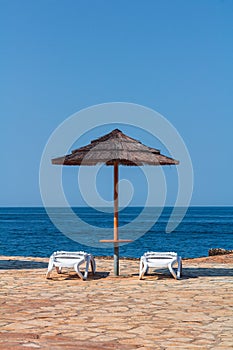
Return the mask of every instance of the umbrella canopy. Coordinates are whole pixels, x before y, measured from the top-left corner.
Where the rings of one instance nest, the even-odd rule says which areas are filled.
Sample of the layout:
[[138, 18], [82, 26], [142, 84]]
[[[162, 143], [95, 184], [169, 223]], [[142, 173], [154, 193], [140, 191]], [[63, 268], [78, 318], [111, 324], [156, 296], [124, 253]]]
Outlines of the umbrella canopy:
[[180, 163], [178, 161], [166, 156], [162, 155], [158, 149], [145, 146], [141, 142], [126, 135], [118, 129], [116, 129], [111, 132], [99, 138], [94, 140], [89, 144], [83, 147], [73, 150], [71, 154], [61, 157], [53, 159], [51, 163], [62, 165], [96, 165], [104, 162], [107, 165], [113, 165], [116, 161], [120, 165], [132, 166], [153, 165], [175, 165]]
[[93, 166], [99, 164], [105, 164], [108, 166], [114, 166], [114, 236], [113, 240], [104, 240], [101, 242], [112, 242], [114, 245], [114, 269], [115, 275], [119, 275], [119, 243], [124, 242], [129, 242], [129, 240], [120, 240], [118, 236], [118, 165], [133, 166], [151, 165], [155, 166], [166, 165], [176, 165], [180, 162], [176, 160], [161, 154], [159, 150], [157, 149], [146, 146], [139, 141], [128, 136], [118, 129], [116, 129], [111, 132], [99, 138], [94, 140], [89, 144], [83, 147], [73, 150], [72, 153], [58, 158], [52, 159], [52, 164], [62, 165], [87, 166]]

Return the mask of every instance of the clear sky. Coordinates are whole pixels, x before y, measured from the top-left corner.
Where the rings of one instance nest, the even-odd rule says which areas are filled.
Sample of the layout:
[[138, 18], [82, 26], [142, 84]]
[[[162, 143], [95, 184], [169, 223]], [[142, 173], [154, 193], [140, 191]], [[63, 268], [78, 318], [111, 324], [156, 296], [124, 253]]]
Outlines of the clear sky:
[[[233, 205], [233, 146], [233, 0], [149, 0], [145, 1], [129, 0], [108, 1], [54, 0], [33, 1], [29, 0], [0, 0], [0, 100], [1, 136], [0, 141], [1, 157], [0, 206], [22, 206], [41, 205], [39, 186], [39, 167], [42, 151], [52, 131], [67, 117], [83, 108], [100, 103], [116, 101], [137, 103], [156, 110], [168, 119], [180, 133], [189, 150], [192, 159], [195, 179], [192, 205]], [[142, 140], [146, 145], [150, 140], [146, 137]], [[160, 149], [157, 144], [149, 144]], [[76, 205], [82, 203], [77, 199]], [[136, 137], [132, 131], [130, 136]], [[94, 136], [101, 136], [97, 132]]]

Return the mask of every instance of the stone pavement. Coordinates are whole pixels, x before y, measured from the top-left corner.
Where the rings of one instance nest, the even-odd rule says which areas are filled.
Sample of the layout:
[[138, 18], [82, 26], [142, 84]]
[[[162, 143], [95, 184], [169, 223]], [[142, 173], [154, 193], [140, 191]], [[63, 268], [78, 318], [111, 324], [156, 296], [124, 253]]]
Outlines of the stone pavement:
[[8, 350], [27, 349], [49, 349], [54, 350], [71, 349], [104, 349], [154, 349], [233, 349], [233, 254], [226, 256], [184, 260], [183, 278], [177, 281], [170, 276], [168, 271], [149, 274], [141, 282], [138, 278], [139, 261], [133, 260], [120, 260], [121, 277], [113, 277], [113, 260], [96, 258], [97, 266], [97, 272], [94, 277], [90, 274], [87, 281], [81, 281], [73, 271], [66, 271], [61, 275], [57, 275], [55, 270], [47, 281], [45, 277], [48, 259], [40, 258], [6, 257], [0, 255], [0, 301], [1, 305], [0, 328], [0, 349]]

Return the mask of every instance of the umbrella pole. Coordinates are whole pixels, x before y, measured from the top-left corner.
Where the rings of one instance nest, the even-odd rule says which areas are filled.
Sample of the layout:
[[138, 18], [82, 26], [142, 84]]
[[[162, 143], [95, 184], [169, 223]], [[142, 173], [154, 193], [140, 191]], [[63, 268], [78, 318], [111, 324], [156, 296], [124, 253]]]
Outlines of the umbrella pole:
[[[114, 241], [118, 241], [119, 237], [118, 236], [118, 163], [116, 160], [114, 163]], [[117, 277], [119, 274], [119, 248], [118, 243], [114, 243], [114, 273]]]

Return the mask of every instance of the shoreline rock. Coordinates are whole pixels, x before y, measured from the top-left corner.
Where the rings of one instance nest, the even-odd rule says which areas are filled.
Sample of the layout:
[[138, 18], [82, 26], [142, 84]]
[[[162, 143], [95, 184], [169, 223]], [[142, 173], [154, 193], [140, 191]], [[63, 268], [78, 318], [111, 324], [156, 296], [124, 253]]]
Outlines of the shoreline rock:
[[221, 248], [212, 248], [208, 251], [208, 255], [210, 256], [223, 255], [232, 254], [233, 252], [233, 250], [228, 250]]

